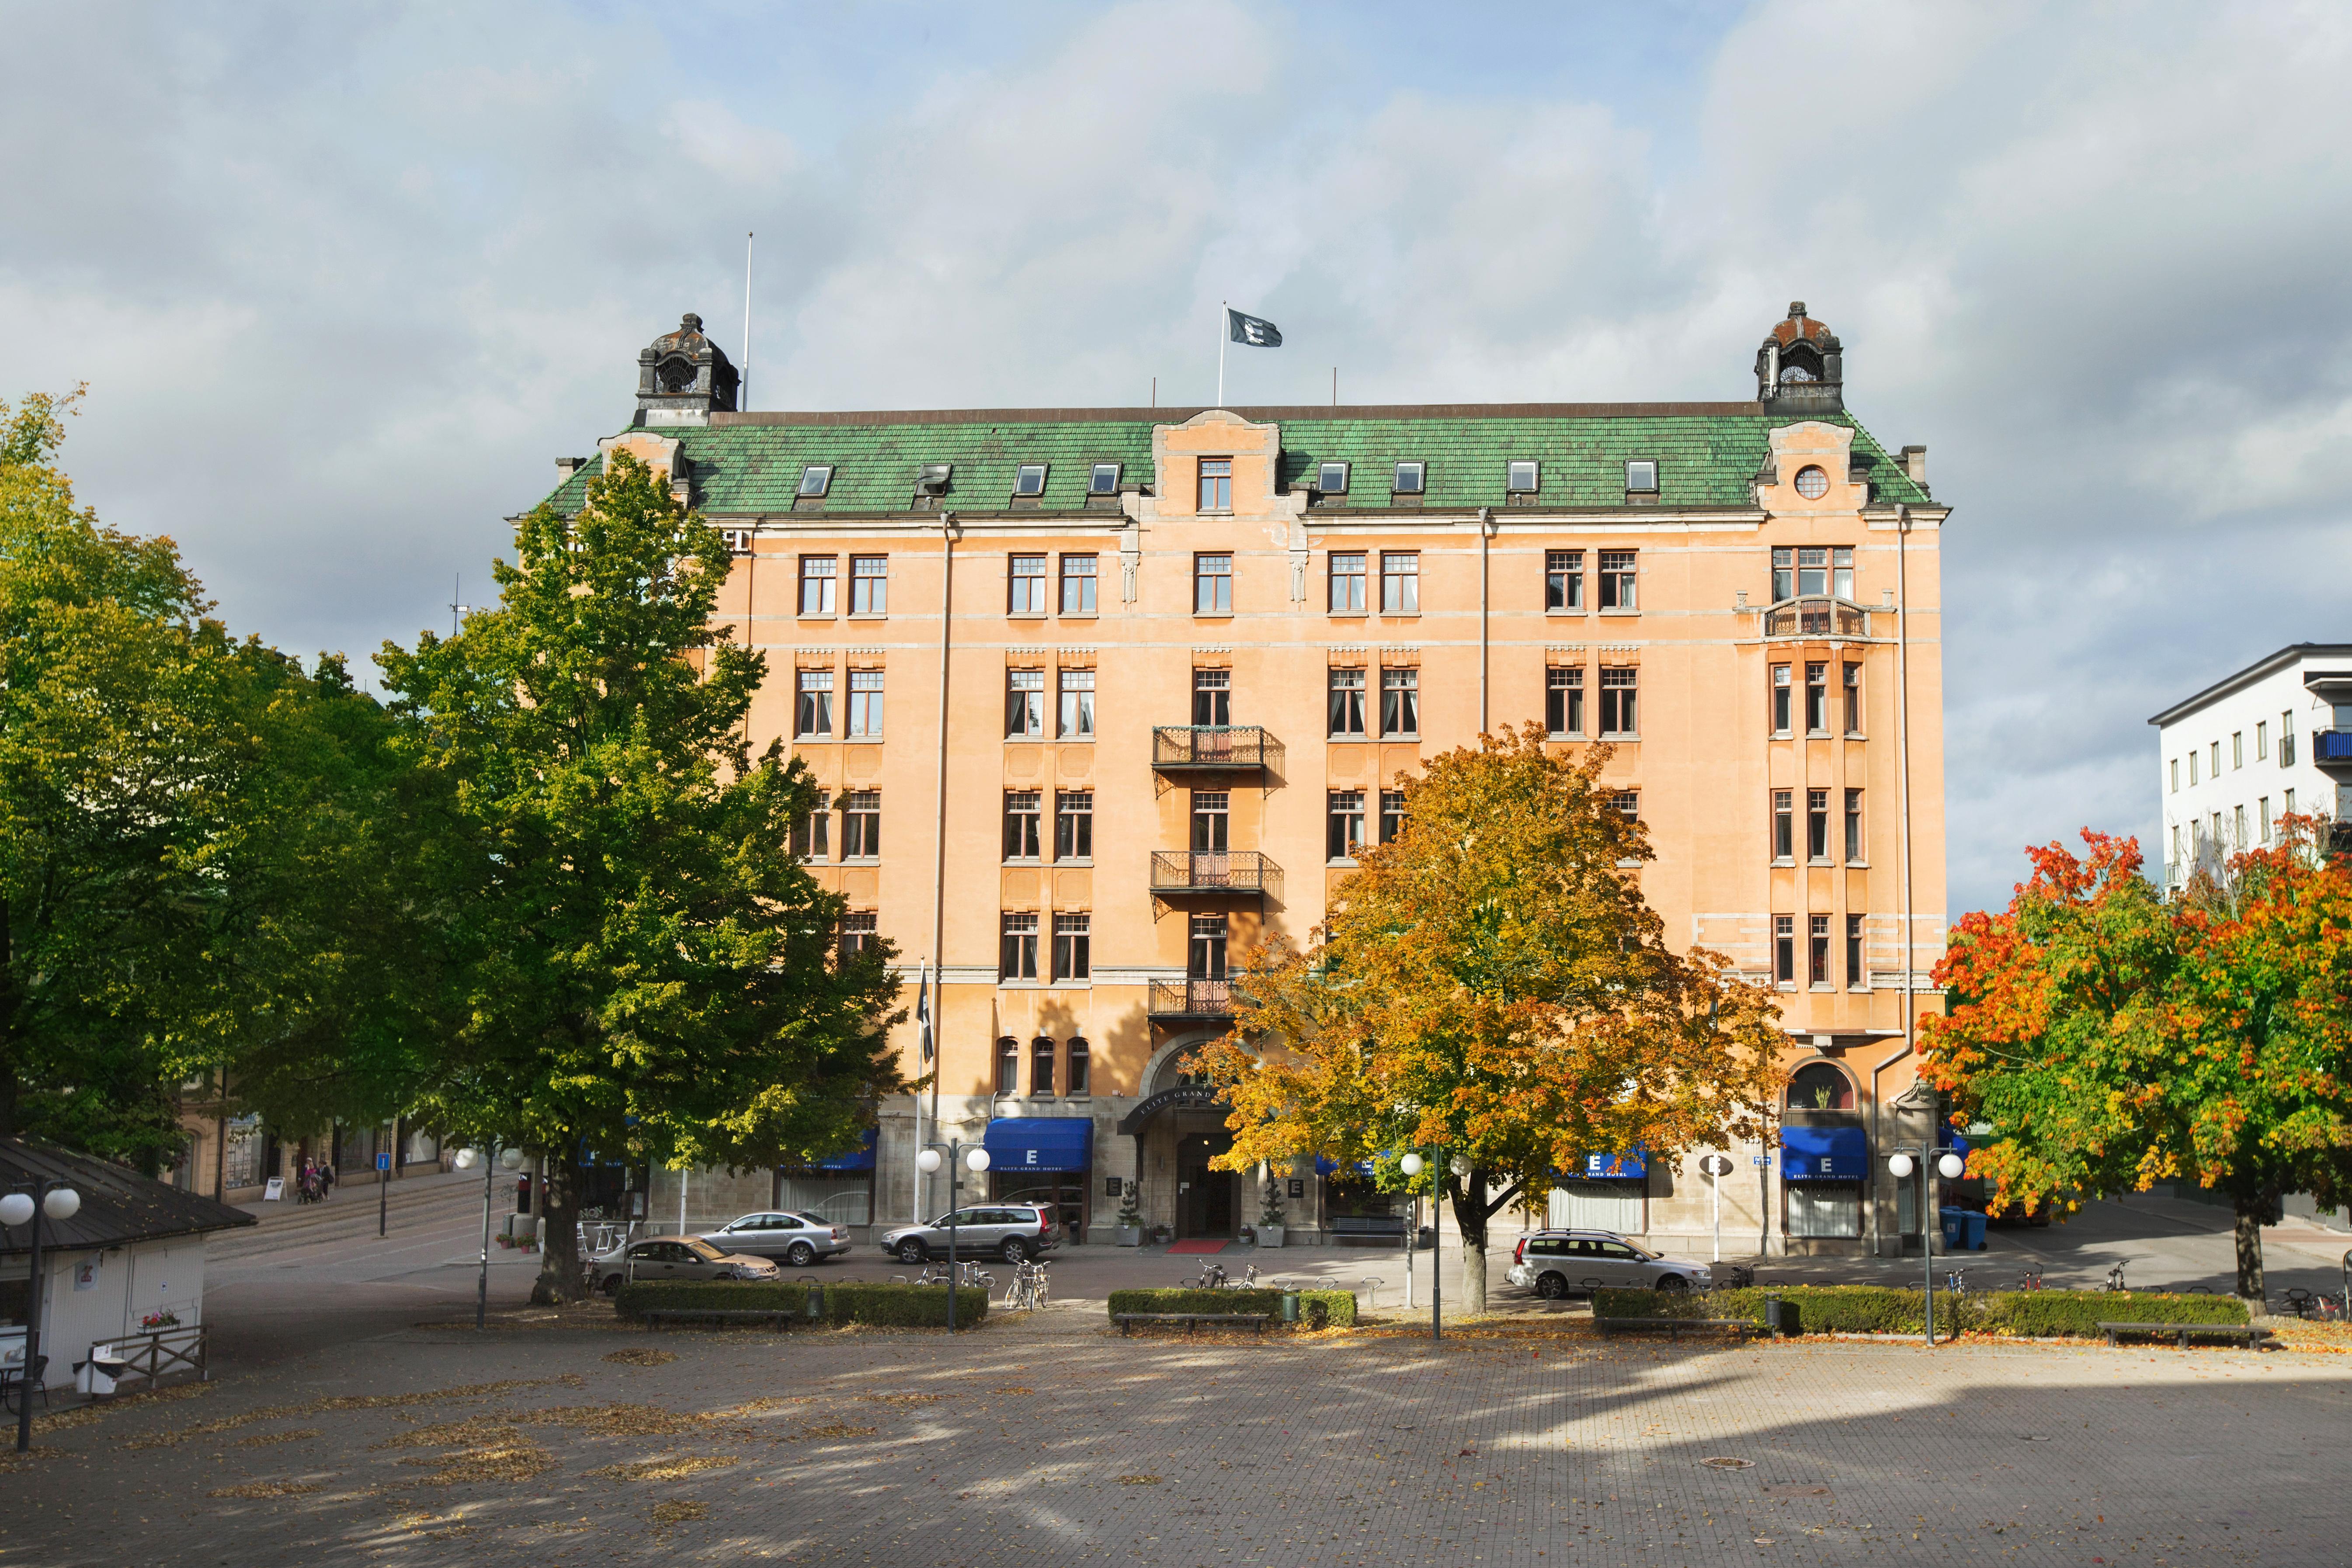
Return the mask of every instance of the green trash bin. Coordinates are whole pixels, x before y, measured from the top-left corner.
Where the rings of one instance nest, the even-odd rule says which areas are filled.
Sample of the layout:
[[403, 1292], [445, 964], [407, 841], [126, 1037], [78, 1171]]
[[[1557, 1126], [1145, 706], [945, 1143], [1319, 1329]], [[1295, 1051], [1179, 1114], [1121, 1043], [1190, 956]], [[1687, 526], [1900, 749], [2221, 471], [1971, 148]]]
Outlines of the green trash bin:
[[1280, 1317], [1283, 1323], [1295, 1324], [1299, 1321], [1300, 1293], [1297, 1289], [1284, 1290], [1281, 1299]]

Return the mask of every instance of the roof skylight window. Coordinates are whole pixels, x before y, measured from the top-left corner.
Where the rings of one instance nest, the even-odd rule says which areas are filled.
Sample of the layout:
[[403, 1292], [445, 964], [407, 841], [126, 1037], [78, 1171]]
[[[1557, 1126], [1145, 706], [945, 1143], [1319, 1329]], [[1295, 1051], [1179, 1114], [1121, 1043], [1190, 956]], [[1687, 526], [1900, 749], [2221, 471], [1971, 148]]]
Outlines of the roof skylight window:
[[1045, 491], [1047, 470], [1045, 464], [1020, 465], [1016, 470], [1014, 495], [1019, 497], [1041, 497]]
[[916, 482], [919, 489], [933, 495], [940, 494], [947, 488], [952, 471], [952, 464], [937, 463], [922, 465], [919, 467]]
[[1398, 462], [1394, 466], [1392, 491], [1397, 494], [1421, 495], [1425, 491], [1425, 465], [1418, 461]]
[[1327, 462], [1319, 465], [1317, 488], [1322, 495], [1344, 495], [1348, 489], [1349, 465], [1343, 462]]
[[1657, 476], [1658, 465], [1654, 460], [1635, 460], [1625, 463], [1625, 490], [1630, 493], [1655, 493], [1658, 487]]
[[797, 494], [800, 497], [810, 498], [824, 497], [827, 493], [835, 470], [832, 465], [806, 465], [802, 469]]
[[1511, 461], [1507, 466], [1507, 489], [1513, 493], [1523, 494], [1536, 492], [1539, 487], [1539, 465], [1533, 461]]
[[1122, 466], [1117, 463], [1097, 463], [1092, 465], [1089, 478], [1088, 494], [1094, 496], [1109, 496], [1117, 493]]

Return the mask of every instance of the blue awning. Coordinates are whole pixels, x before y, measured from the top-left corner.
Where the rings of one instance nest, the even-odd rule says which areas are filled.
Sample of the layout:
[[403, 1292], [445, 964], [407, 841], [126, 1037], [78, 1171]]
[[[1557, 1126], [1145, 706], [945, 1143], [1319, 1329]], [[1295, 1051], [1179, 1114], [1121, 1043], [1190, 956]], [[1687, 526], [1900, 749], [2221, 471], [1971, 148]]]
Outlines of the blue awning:
[[1595, 1153], [1586, 1155], [1580, 1167], [1557, 1173], [1561, 1179], [1643, 1179], [1646, 1174], [1644, 1150], [1635, 1150], [1616, 1154]]
[[[1315, 1162], [1315, 1171], [1319, 1176], [1328, 1176], [1339, 1173], [1342, 1167], [1337, 1163], [1324, 1156], [1317, 1155]], [[1368, 1159], [1355, 1162], [1348, 1168], [1351, 1174], [1369, 1176], [1375, 1174], [1374, 1161]]]
[[1869, 1155], [1866, 1133], [1859, 1127], [1827, 1127], [1783, 1125], [1781, 1139], [1784, 1179], [1795, 1182], [1862, 1182], [1868, 1175]]
[[1091, 1167], [1092, 1119], [1085, 1117], [1055, 1117], [1047, 1118], [1002, 1118], [991, 1121], [983, 1140], [993, 1171], [1087, 1172]]
[[868, 1127], [864, 1132], [859, 1149], [829, 1156], [817, 1162], [814, 1168], [823, 1171], [841, 1172], [869, 1171], [876, 1167], [876, 1151], [878, 1128]]

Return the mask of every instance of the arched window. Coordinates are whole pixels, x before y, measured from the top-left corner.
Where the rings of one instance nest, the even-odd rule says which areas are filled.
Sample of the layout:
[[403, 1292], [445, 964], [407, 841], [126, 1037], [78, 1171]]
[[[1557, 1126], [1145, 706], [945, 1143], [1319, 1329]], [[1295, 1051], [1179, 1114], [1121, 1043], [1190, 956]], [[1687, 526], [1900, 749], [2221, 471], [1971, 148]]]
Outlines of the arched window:
[[1033, 1096], [1046, 1097], [1054, 1094], [1055, 1042], [1049, 1038], [1040, 1036], [1032, 1041], [1032, 1077], [1031, 1092]]
[[1001, 1095], [1018, 1093], [1019, 1048], [1017, 1040], [1012, 1037], [1002, 1037], [998, 1043], [998, 1057], [994, 1092]]
[[1788, 1093], [1788, 1107], [1796, 1110], [1851, 1110], [1855, 1107], [1852, 1081], [1842, 1069], [1827, 1061], [1816, 1061], [1801, 1067], [1792, 1076]]
[[1084, 1096], [1090, 1094], [1089, 1082], [1090, 1051], [1088, 1042], [1081, 1036], [1069, 1041], [1067, 1051], [1066, 1093], [1073, 1096]]

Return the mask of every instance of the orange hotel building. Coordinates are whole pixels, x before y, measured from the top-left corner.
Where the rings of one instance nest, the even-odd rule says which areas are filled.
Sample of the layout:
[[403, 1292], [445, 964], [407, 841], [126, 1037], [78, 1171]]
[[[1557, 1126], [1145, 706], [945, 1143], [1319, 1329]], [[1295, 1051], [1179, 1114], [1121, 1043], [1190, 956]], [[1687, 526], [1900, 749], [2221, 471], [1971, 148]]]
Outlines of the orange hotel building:
[[[917, 1141], [957, 1137], [992, 1149], [985, 1199], [1049, 1198], [1087, 1242], [1110, 1242], [1124, 1197], [1178, 1236], [1230, 1236], [1258, 1218], [1258, 1183], [1206, 1167], [1228, 1134], [1180, 1059], [1225, 1026], [1228, 977], [1267, 929], [1303, 938], [1349, 873], [1349, 848], [1388, 831], [1399, 776], [1494, 727], [1539, 720], [1564, 747], [1608, 740], [1620, 806], [1648, 824], [1658, 856], [1640, 875], [1673, 940], [1713, 947], [1781, 997], [1791, 1082], [1776, 1149], [1736, 1149], [1719, 1196], [1697, 1162], [1602, 1150], [1549, 1196], [1549, 1217], [1686, 1249], [1706, 1243], [1719, 1200], [1726, 1251], [1892, 1252], [1917, 1242], [1916, 1195], [1885, 1173], [1885, 1152], [1934, 1135], [1932, 1107], [1911, 1071], [1905, 1019], [1945, 940], [1938, 505], [1927, 487], [1923, 446], [1890, 454], [1845, 411], [1840, 340], [1799, 303], [1761, 340], [1751, 401], [1682, 403], [734, 413], [736, 371], [692, 316], [641, 353], [636, 417], [601, 446], [649, 459], [727, 535], [738, 559], [721, 613], [770, 660], [753, 737], [782, 737], [828, 791], [804, 835], [808, 860], [853, 910], [844, 938], [894, 940], [910, 988], [927, 962], [937, 980], [938, 1103], [884, 1103], [873, 1147], [817, 1170], [689, 1177], [696, 1220], [781, 1202], [875, 1226], [945, 1212], [944, 1177], [918, 1177]], [[1353, 1172], [1301, 1167], [1278, 1176], [1290, 1244], [1392, 1237], [1391, 1204]], [[602, 457], [564, 460], [557, 504], [571, 508]], [[678, 1203], [675, 1175], [656, 1175], [653, 1215]], [[922, 1071], [914, 1024], [898, 1030], [909, 1075]]]

